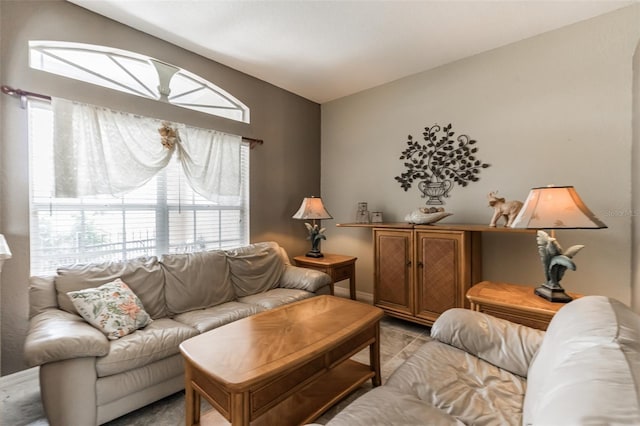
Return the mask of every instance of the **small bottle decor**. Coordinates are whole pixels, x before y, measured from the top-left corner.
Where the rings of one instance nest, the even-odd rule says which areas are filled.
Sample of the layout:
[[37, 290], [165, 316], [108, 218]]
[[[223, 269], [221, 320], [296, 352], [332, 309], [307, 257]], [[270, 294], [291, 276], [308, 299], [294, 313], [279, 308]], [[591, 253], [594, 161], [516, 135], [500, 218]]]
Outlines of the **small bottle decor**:
[[367, 202], [359, 202], [358, 204], [358, 208], [356, 218], [356, 223], [368, 223], [370, 222]]

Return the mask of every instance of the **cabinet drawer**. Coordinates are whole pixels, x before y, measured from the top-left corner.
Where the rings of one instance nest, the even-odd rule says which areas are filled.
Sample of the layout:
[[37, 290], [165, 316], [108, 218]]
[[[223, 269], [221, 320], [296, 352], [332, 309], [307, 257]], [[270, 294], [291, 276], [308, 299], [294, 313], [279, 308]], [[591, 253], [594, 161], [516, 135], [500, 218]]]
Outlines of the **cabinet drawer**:
[[348, 265], [344, 266], [338, 267], [333, 270], [333, 275], [332, 277], [334, 282], [336, 282], [351, 278], [352, 274], [352, 265]]
[[552, 315], [536, 314], [534, 313], [521, 311], [516, 308], [511, 308], [486, 305], [479, 305], [479, 311], [493, 316], [530, 327], [542, 330], [546, 330], [552, 318]]
[[324, 267], [320, 266], [303, 264], [304, 265], [297, 265], [300, 267], [308, 269], [316, 270], [321, 272], [328, 273], [330, 272], [329, 268]]
[[209, 401], [225, 418], [229, 418], [231, 406], [231, 398], [228, 392], [217, 383], [211, 380], [209, 376], [198, 369], [194, 367], [191, 369], [192, 379], [192, 386], [196, 389], [200, 389], [199, 393], [206, 395]]
[[375, 342], [376, 338], [376, 326], [372, 326], [353, 337], [336, 348], [330, 351], [328, 355], [328, 361], [331, 369], [337, 364], [354, 355], [362, 349]]
[[256, 418], [265, 411], [293, 393], [306, 383], [326, 370], [325, 356], [319, 356], [309, 362], [285, 374], [273, 381], [251, 392], [251, 411], [252, 418]]

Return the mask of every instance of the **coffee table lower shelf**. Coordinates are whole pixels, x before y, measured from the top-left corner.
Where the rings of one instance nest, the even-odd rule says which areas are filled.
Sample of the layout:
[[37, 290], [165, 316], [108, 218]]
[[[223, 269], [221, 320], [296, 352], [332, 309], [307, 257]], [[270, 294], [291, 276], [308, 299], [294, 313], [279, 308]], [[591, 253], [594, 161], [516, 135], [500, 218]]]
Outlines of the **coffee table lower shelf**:
[[[298, 391], [276, 405], [264, 414], [254, 420], [250, 425], [257, 426], [283, 424], [304, 424], [312, 422], [332, 406], [359, 387], [375, 375], [370, 366], [349, 359], [322, 374]], [[213, 408], [201, 416], [199, 425], [204, 426], [219, 426], [232, 424]]]

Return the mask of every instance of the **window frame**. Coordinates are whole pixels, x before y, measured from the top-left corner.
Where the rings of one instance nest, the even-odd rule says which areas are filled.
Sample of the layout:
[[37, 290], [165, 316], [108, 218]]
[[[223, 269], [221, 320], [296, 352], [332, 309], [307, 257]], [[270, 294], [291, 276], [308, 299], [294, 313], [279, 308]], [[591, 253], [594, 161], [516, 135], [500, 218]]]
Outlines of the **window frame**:
[[[171, 195], [167, 185], [167, 173], [182, 173], [174, 154], [169, 166], [153, 178], [147, 185], [155, 185], [155, 191], [148, 191], [148, 195], [155, 193], [155, 202], [142, 202], [139, 197], [132, 201], [126, 201], [127, 195], [122, 197], [98, 196], [94, 198], [56, 199], [51, 195], [47, 197], [36, 185], [35, 179], [45, 179], [37, 176], [40, 172], [34, 173], [35, 154], [41, 155], [43, 148], [34, 144], [52, 143], [52, 141], [34, 141], [34, 118], [31, 108], [39, 108], [51, 111], [49, 102], [37, 100], [28, 100], [29, 120], [29, 181], [31, 270], [32, 274], [52, 273], [54, 268], [63, 264], [76, 263], [92, 263], [111, 260], [125, 260], [142, 256], [158, 256], [168, 253], [180, 253], [204, 250], [229, 248], [248, 244], [250, 240], [249, 230], [250, 208], [249, 202], [250, 162], [250, 145], [243, 142], [241, 150], [242, 198], [239, 206], [217, 205], [192, 192], [184, 197], [178, 195], [177, 202]], [[44, 213], [53, 216], [53, 212], [78, 212], [81, 216], [81, 236], [88, 235], [86, 215], [98, 212], [120, 213], [122, 217], [122, 240], [105, 244], [117, 246], [109, 250], [86, 252], [83, 237], [72, 252], [57, 252], [50, 247], [43, 246], [40, 228], [42, 223], [38, 215]], [[193, 220], [193, 241], [172, 242], [171, 213], [197, 216], [198, 212], [217, 212], [217, 240], [205, 240], [204, 245], [198, 245], [197, 226], [207, 226], [206, 222], [199, 224], [197, 219]], [[127, 212], [145, 212], [154, 213], [156, 229], [153, 238], [147, 239], [148, 246], [140, 247], [141, 240], [130, 240], [127, 236], [133, 230], [127, 227]], [[225, 221], [221, 219], [225, 212], [238, 211], [236, 238], [224, 239]], [[181, 190], [180, 185], [188, 185], [183, 174], [178, 180], [178, 194]], [[41, 267], [43, 258], [47, 258], [51, 268]], [[137, 244], [139, 247], [127, 247], [128, 244]]]
[[[179, 107], [193, 110], [212, 115], [250, 124], [250, 108], [227, 91], [195, 73], [152, 57], [118, 48], [82, 43], [46, 40], [29, 40], [29, 64], [31, 68], [69, 78], [75, 79], [130, 94], [172, 104]], [[109, 76], [107, 67], [91, 68], [96, 59], [82, 58], [82, 55], [104, 55], [108, 63], [113, 65], [127, 80], [119, 79], [114, 75]], [[178, 91], [174, 86], [172, 94], [171, 81], [175, 75], [191, 82], [194, 86], [187, 90]], [[198, 93], [220, 98], [219, 104], [197, 102], [197, 97], [190, 102], [183, 99]], [[123, 60], [134, 62], [147, 69], [145, 74], [134, 67], [127, 67]], [[75, 62], [63, 56], [62, 52], [72, 52], [77, 57]], [[148, 76], [154, 72], [157, 79], [150, 81]], [[90, 79], [81, 77], [78, 72], [93, 77]], [[54, 61], [48, 70], [47, 61]]]

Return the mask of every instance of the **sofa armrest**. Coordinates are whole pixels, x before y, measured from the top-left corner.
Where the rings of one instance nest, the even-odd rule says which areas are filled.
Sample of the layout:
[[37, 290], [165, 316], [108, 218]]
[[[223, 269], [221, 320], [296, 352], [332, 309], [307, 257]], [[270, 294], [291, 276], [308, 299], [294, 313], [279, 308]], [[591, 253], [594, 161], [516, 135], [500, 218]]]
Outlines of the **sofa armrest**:
[[24, 352], [26, 361], [30, 367], [67, 359], [83, 357], [95, 357], [107, 355], [110, 349], [109, 341], [103, 333], [86, 322], [80, 316], [57, 309], [48, 309], [33, 317], [30, 321], [30, 325], [24, 345]]
[[482, 313], [460, 308], [454, 308], [445, 312], [436, 320], [431, 330], [431, 337], [445, 343], [472, 354], [498, 367], [509, 371], [519, 376], [526, 377], [529, 365], [540, 346], [545, 332], [498, 318]]
[[331, 282], [331, 277], [327, 274], [323, 272], [311, 269], [294, 266], [290, 265], [286, 265], [278, 286], [282, 288], [299, 289], [315, 293], [321, 288], [330, 284]]

